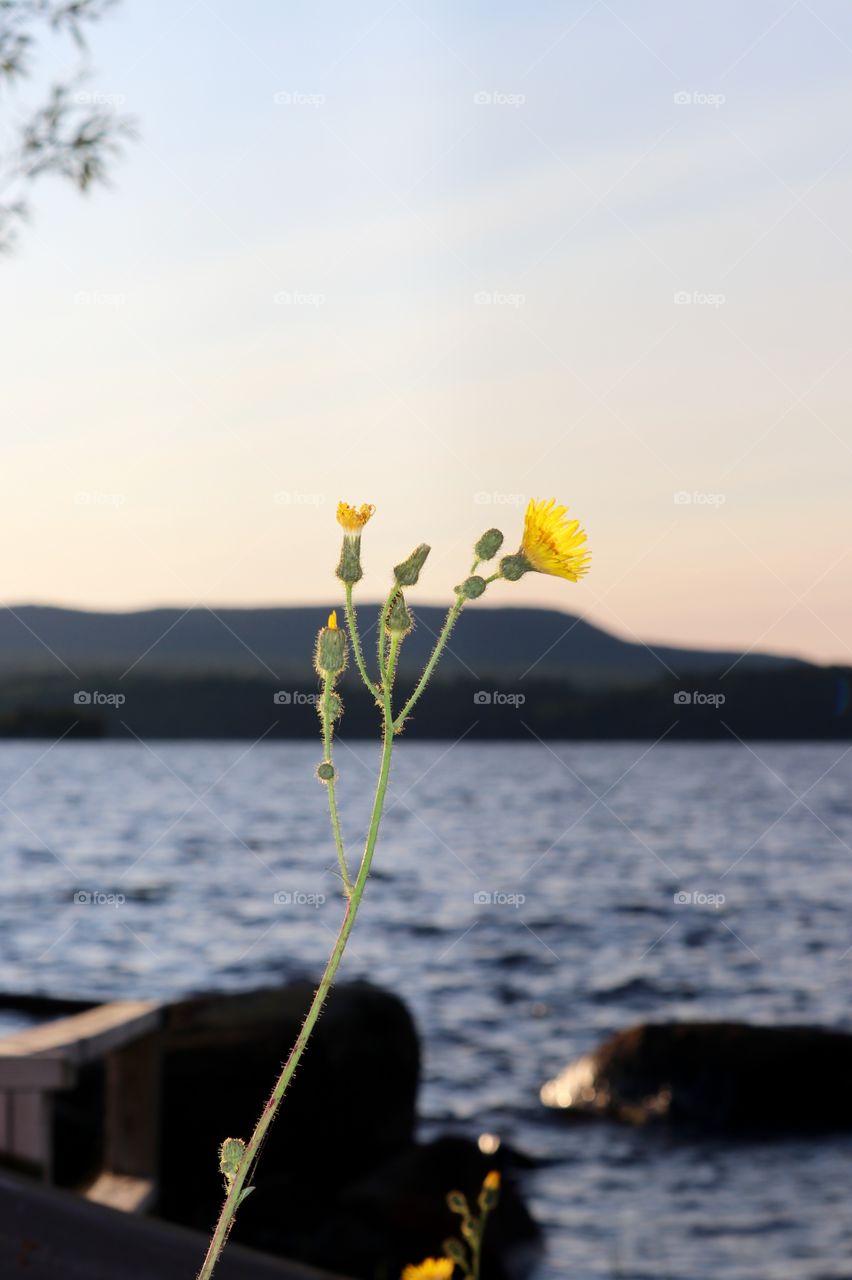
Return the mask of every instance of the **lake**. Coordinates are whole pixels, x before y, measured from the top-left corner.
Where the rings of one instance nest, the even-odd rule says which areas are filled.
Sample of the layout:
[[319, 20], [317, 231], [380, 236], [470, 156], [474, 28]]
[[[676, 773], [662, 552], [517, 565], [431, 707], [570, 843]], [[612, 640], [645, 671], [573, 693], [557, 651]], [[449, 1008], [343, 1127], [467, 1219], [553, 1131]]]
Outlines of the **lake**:
[[[375, 871], [344, 965], [343, 977], [367, 976], [404, 997], [416, 1016], [424, 1048], [423, 1132], [496, 1133], [538, 1161], [524, 1188], [549, 1244], [539, 1280], [633, 1277], [649, 1280], [805, 1280], [852, 1275], [852, 1138], [766, 1142], [697, 1141], [605, 1125], [568, 1125], [538, 1105], [540, 1083], [605, 1035], [638, 1020], [729, 1018], [768, 1022], [816, 1022], [849, 1028], [852, 963], [852, 750], [840, 744], [410, 744], [400, 739]], [[333, 942], [342, 906], [323, 790], [311, 775], [321, 753], [314, 743], [5, 743], [0, 746], [0, 836], [5, 889], [0, 906], [0, 989], [102, 997], [165, 996], [206, 988], [240, 989], [318, 972]], [[379, 751], [370, 743], [337, 747], [343, 825], [353, 851], [363, 838]]]

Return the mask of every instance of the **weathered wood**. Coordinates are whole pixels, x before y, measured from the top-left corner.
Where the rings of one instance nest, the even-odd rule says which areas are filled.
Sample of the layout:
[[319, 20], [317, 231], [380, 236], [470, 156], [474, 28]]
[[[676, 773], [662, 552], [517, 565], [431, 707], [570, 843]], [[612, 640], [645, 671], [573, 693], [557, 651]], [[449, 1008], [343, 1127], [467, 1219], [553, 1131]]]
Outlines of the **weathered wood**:
[[156, 1027], [161, 1017], [161, 1007], [154, 1001], [128, 1000], [107, 1003], [79, 1013], [35, 1026], [0, 1039], [0, 1059], [27, 1056], [60, 1058], [73, 1064], [80, 1065], [93, 1061]]
[[[3, 1171], [0, 1175], [0, 1276], [43, 1280], [193, 1280], [202, 1261], [207, 1241], [201, 1234], [138, 1215], [121, 1213], [63, 1191], [32, 1183]], [[304, 1266], [275, 1258], [230, 1244], [217, 1268], [217, 1280], [343, 1280]]]
[[0, 1048], [0, 1090], [21, 1091], [49, 1091], [71, 1087], [74, 1082], [76, 1072], [74, 1065], [63, 1058], [28, 1056], [4, 1056]]
[[136, 1177], [104, 1171], [83, 1192], [87, 1200], [127, 1213], [144, 1213], [153, 1206], [156, 1196], [156, 1184], [153, 1179]]
[[159, 1150], [161, 1052], [161, 1037], [158, 1029], [114, 1051], [106, 1059], [106, 1129], [104, 1159], [105, 1168], [115, 1174], [154, 1179], [157, 1173]]

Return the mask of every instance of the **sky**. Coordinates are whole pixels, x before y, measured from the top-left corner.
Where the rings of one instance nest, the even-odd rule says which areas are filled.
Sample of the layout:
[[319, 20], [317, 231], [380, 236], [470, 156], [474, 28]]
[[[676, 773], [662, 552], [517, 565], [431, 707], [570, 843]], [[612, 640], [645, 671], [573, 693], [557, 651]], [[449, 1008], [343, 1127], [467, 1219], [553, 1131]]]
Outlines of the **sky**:
[[[516, 546], [528, 498], [556, 496], [587, 528], [594, 563], [580, 585], [534, 575], [493, 587], [478, 605], [542, 605], [576, 612], [628, 639], [801, 654], [821, 661], [850, 661], [852, 431], [849, 422], [852, 256], [852, 10], [844, 0], [568, 0], [521, 5], [492, 0], [242, 0], [123, 0], [93, 33], [86, 91], [136, 118], [140, 137], [113, 167], [112, 184], [84, 199], [55, 179], [33, 187], [34, 218], [13, 255], [0, 261], [2, 602], [124, 609], [158, 605], [336, 603], [337, 500], [377, 505], [365, 537], [363, 598], [385, 592], [391, 566], [423, 540], [435, 548], [411, 603], [448, 601], [481, 531], [496, 524]], [[50, 76], [74, 70], [78, 56], [58, 43], [46, 49], [22, 102]]]

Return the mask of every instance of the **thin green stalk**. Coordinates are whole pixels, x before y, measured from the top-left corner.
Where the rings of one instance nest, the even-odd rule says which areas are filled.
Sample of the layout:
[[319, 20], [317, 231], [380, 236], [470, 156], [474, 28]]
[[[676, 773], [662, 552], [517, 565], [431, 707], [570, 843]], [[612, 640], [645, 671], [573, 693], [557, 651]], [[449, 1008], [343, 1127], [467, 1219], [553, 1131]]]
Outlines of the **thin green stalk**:
[[[335, 777], [325, 781], [328, 796], [329, 814], [345, 893], [347, 898], [351, 897], [353, 889], [345, 856], [345, 852], [336, 798]], [[325, 763], [333, 764], [332, 742], [333, 734], [333, 721], [331, 713], [331, 698], [334, 691], [331, 676], [324, 677], [321, 705], [321, 716]]]
[[380, 689], [370, 678], [364, 659], [356, 613], [353, 602], [353, 583], [345, 583], [345, 614], [350, 638], [357, 668], [366, 687], [375, 699], [380, 702]]
[[[360, 866], [335, 944], [297, 1039], [283, 1068], [246, 1147], [244, 1156], [234, 1174], [203, 1264], [197, 1280], [210, 1280], [230, 1234], [246, 1181], [254, 1167], [264, 1140], [270, 1128], [315, 1026], [336, 974], [356, 918], [366, 885], [376, 844], [388, 783], [394, 737], [389, 687], [383, 688], [384, 720], [384, 734], [381, 760], [367, 838]], [[391, 640], [391, 653], [396, 648]]]
[[442, 653], [451, 632], [466, 602], [464, 596], [458, 595], [455, 602], [450, 608], [431, 655], [417, 685], [406, 703], [393, 722], [395, 733], [400, 732], [406, 719], [422, 694]]
[[377, 642], [377, 653], [380, 672], [380, 680], [383, 687], [387, 686], [388, 678], [386, 655], [386, 623], [394, 600], [399, 590], [399, 586], [395, 583], [391, 589], [379, 616]]

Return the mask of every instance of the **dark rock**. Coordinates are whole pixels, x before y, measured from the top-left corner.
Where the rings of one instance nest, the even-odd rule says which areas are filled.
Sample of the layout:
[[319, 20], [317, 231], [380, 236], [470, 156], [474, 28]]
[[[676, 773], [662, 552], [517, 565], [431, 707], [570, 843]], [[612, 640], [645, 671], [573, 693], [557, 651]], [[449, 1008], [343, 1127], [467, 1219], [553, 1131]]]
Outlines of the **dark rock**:
[[[367, 1174], [413, 1141], [420, 1050], [414, 1024], [404, 1004], [394, 996], [364, 983], [335, 986], [264, 1147], [257, 1188], [240, 1212], [234, 1236], [272, 1249], [282, 1232], [310, 1230], [310, 1220], [350, 1182]], [[224, 1137], [248, 1137], [298, 1032], [315, 989], [306, 982], [268, 990], [197, 998], [176, 1004], [167, 1009], [163, 1069], [162, 1188], [158, 1212], [172, 1220], [206, 1229], [215, 1221], [222, 1199], [222, 1180], [218, 1167], [218, 1148]]]
[[662, 1120], [707, 1131], [777, 1134], [852, 1129], [852, 1034], [807, 1026], [767, 1027], [736, 1023], [688, 1023], [684, 1024], [641, 1024], [614, 1035], [593, 1052], [579, 1059], [541, 1088], [542, 1103], [572, 1116], [602, 1115], [633, 1123]]
[[488, 1219], [482, 1259], [482, 1280], [518, 1280], [531, 1274], [540, 1252], [540, 1233], [513, 1184], [510, 1170], [515, 1162], [501, 1149], [495, 1156], [483, 1156], [475, 1143], [459, 1137], [444, 1137], [424, 1145], [416, 1144], [345, 1191], [310, 1251], [300, 1256], [312, 1264], [332, 1270], [341, 1269], [356, 1277], [398, 1276], [406, 1263], [441, 1254], [444, 1239], [459, 1232], [459, 1218], [447, 1208], [446, 1197], [450, 1190], [462, 1190], [474, 1207], [485, 1176], [493, 1168], [501, 1170], [502, 1184], [498, 1206]]

